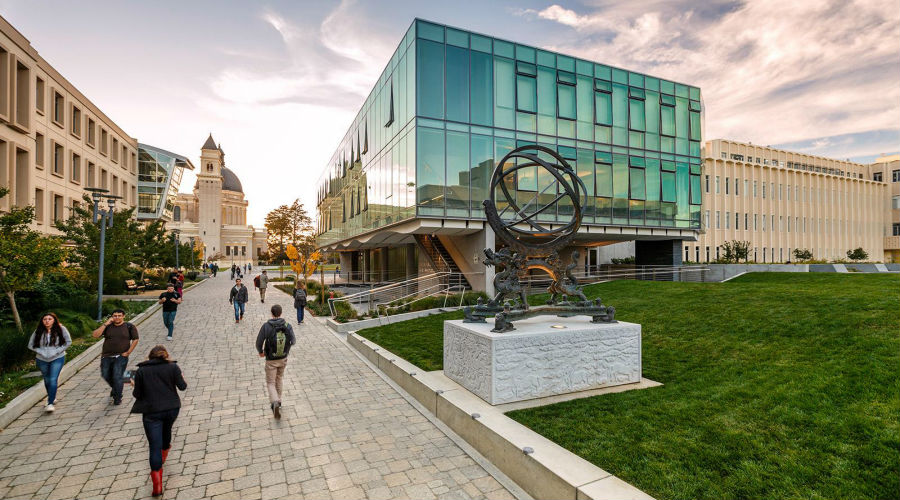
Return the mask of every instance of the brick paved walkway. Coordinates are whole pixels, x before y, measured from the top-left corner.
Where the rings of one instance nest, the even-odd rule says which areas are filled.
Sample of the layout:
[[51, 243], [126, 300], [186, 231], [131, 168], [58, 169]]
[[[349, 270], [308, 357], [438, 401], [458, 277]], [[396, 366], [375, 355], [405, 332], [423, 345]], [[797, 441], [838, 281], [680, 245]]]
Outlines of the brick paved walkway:
[[[503, 498], [513, 498], [509, 492], [319, 323], [309, 320], [297, 330], [299, 343], [292, 349], [285, 379], [283, 420], [273, 420], [264, 389], [263, 364], [252, 344], [272, 302], [284, 305], [290, 324], [297, 325], [290, 298], [272, 287], [267, 304], [261, 304], [253, 289], [244, 322], [236, 326], [227, 297], [231, 281], [221, 275], [187, 293], [178, 313], [174, 342], [167, 342], [159, 312], [140, 327], [141, 340], [131, 365], [143, 359], [154, 344], [164, 343], [179, 362], [189, 386], [174, 430], [173, 449], [165, 466], [166, 498]], [[56, 414], [44, 415], [41, 402], [0, 433], [0, 498], [142, 498], [150, 496], [148, 453], [140, 417], [129, 413], [133, 400], [128, 389], [122, 407], [108, 404], [108, 387], [99, 377], [99, 358], [60, 388]]]

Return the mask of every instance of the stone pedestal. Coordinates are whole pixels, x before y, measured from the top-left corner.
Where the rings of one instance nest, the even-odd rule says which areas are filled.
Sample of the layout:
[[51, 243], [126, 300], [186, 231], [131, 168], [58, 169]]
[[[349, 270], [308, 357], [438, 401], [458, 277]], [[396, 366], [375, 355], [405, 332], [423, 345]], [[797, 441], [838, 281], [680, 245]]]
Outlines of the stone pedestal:
[[641, 325], [632, 323], [593, 324], [587, 317], [560, 318], [553, 316], [543, 316], [514, 322], [516, 330], [505, 333], [492, 333], [493, 320], [483, 323], [465, 323], [461, 320], [444, 321], [444, 374], [492, 405], [500, 404], [599, 388], [641, 382]]

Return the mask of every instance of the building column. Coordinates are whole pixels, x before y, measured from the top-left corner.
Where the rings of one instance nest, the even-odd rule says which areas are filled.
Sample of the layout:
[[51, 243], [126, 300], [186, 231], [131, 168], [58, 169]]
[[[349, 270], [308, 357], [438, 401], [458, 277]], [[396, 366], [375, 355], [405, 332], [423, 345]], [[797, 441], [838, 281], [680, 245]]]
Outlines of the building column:
[[415, 243], [411, 243], [406, 245], [406, 261], [405, 265], [406, 269], [405, 271], [406, 277], [405, 279], [410, 279], [417, 275], [416, 248]]

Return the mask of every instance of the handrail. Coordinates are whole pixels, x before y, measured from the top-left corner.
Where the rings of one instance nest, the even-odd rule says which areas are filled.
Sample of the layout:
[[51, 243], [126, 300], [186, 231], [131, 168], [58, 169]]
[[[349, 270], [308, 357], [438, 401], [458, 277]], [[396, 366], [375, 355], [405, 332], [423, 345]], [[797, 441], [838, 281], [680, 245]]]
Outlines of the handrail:
[[333, 303], [340, 301], [350, 304], [362, 304], [368, 302], [368, 311], [374, 310], [380, 315], [379, 307], [387, 303], [406, 300], [414, 297], [425, 298], [443, 293], [447, 295], [450, 291], [459, 290], [465, 291], [466, 286], [461, 284], [454, 284], [454, 278], [465, 276], [461, 273], [445, 271], [422, 276], [340, 297], [333, 297], [328, 299], [329, 309], [333, 317], [336, 313]]

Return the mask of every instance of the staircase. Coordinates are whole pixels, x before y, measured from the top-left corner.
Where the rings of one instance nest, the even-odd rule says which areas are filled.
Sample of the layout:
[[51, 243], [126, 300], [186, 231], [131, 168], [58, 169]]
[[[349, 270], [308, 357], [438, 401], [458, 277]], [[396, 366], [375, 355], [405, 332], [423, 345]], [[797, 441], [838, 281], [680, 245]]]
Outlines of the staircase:
[[421, 251], [423, 251], [434, 267], [436, 272], [451, 272], [449, 285], [455, 289], [460, 289], [471, 290], [470, 284], [447, 250], [436, 236], [424, 235], [414, 235]]

